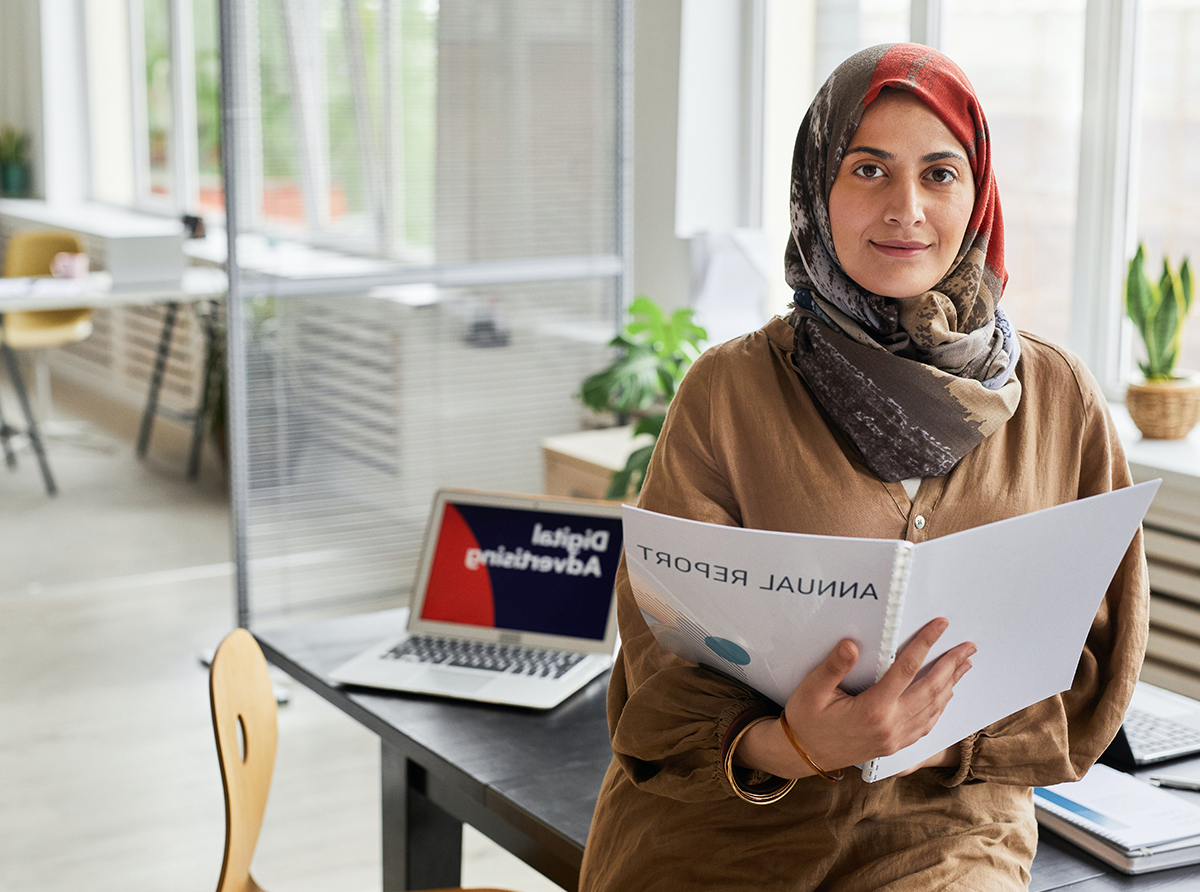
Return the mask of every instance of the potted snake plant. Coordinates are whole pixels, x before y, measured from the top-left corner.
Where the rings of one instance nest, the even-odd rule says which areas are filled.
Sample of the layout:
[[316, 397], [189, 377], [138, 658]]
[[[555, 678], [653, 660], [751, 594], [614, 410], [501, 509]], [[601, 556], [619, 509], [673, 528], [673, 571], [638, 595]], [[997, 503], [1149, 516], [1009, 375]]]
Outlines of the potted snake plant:
[[1144, 437], [1156, 439], [1183, 439], [1200, 418], [1200, 374], [1176, 369], [1186, 319], [1192, 305], [1194, 284], [1187, 258], [1174, 270], [1164, 257], [1162, 272], [1156, 283], [1146, 275], [1144, 249], [1140, 244], [1129, 265], [1125, 294], [1127, 314], [1140, 335], [1145, 352], [1145, 361], [1139, 363], [1144, 379], [1129, 384], [1126, 396], [1127, 409]]

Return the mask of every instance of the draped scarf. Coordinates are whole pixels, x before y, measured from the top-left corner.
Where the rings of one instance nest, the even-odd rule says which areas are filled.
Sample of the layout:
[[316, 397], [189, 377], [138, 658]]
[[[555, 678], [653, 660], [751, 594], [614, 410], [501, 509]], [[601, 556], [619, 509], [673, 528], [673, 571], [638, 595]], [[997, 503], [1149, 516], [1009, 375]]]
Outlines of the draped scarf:
[[[866, 465], [883, 480], [945, 475], [972, 449], [1014, 415], [1022, 391], [1013, 371], [1019, 357], [1019, 341], [998, 303], [1007, 279], [1003, 257], [1003, 227], [998, 193], [990, 162], [990, 139], [982, 109], [967, 78], [953, 62], [933, 49], [915, 44], [893, 44], [864, 49], [841, 64], [818, 92], [801, 124], [794, 151], [790, 202], [792, 233], [785, 254], [785, 278], [796, 294], [789, 320], [796, 330], [791, 362], [827, 416], [857, 450]], [[940, 282], [923, 294], [899, 300], [867, 292], [843, 271], [832, 241], [828, 200], [844, 155], [867, 107], [885, 87], [912, 92], [932, 110], [966, 149], [975, 185], [975, 205], [956, 259]]]

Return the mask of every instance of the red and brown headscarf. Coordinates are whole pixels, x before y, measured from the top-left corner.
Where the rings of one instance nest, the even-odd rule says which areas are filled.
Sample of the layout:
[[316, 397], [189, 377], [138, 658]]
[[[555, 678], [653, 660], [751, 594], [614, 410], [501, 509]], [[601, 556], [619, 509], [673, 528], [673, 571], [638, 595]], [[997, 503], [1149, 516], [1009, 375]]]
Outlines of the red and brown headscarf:
[[[878, 45], [857, 53], [834, 70], [813, 101], [801, 125], [794, 152], [791, 193], [792, 236], [785, 254], [786, 279], [796, 293], [791, 321], [796, 330], [793, 363], [822, 407], [858, 450], [867, 466], [883, 480], [945, 475], [971, 449], [1013, 416], [1022, 388], [1012, 373], [1019, 356], [1019, 341], [998, 304], [1007, 278], [1003, 260], [1003, 228], [998, 192], [991, 167], [988, 128], [976, 95], [963, 72], [942, 53], [916, 44]], [[845, 273], [835, 253], [830, 225], [828, 199], [843, 157], [868, 105], [887, 88], [912, 92], [936, 114], [966, 149], [975, 181], [975, 206], [962, 244], [949, 271], [932, 290], [912, 298], [894, 299], [867, 292]]]

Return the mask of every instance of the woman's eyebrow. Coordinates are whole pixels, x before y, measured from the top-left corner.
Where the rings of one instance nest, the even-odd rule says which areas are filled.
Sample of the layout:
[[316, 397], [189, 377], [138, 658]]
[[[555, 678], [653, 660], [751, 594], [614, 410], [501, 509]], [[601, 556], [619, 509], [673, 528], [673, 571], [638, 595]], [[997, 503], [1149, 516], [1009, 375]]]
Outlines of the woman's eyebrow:
[[[857, 153], [867, 154], [885, 160], [895, 160], [895, 154], [882, 149], [864, 145], [851, 147], [846, 152], [847, 156]], [[966, 162], [966, 158], [960, 153], [952, 151], [940, 151], [924, 155], [921, 159], [923, 163], [928, 163], [942, 160], [953, 159]]]
[[890, 152], [877, 148], [866, 146], [856, 146], [847, 150], [846, 155], [858, 153], [864, 153], [885, 160], [894, 160], [895, 156]]
[[968, 160], [959, 153], [952, 151], [942, 151], [928, 154], [922, 157], [922, 161], [927, 163], [941, 160], [952, 159], [956, 159], [965, 162]]

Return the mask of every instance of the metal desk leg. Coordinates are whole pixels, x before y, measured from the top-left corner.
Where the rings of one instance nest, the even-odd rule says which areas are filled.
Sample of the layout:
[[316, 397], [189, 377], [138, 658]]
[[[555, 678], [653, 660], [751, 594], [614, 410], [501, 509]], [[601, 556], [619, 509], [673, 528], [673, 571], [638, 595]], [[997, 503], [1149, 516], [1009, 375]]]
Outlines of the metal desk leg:
[[166, 305], [164, 321], [150, 383], [146, 406], [142, 418], [136, 449], [138, 457], [143, 459], [147, 450], [157, 410], [157, 406], [174, 327], [178, 311], [178, 303], [172, 301]]
[[15, 451], [12, 446], [11, 441], [14, 437], [20, 434], [19, 430], [8, 425], [3, 416], [2, 411], [0, 411], [0, 446], [2, 446], [6, 464], [10, 469], [15, 468], [17, 463]]
[[209, 420], [209, 408], [219, 371], [218, 367], [217, 342], [215, 331], [215, 323], [210, 315], [202, 319], [205, 347], [205, 360], [202, 373], [203, 378], [200, 396], [194, 415], [187, 473], [188, 479], [196, 479], [199, 473], [201, 452], [205, 430]]
[[426, 772], [385, 741], [381, 743], [382, 784], [383, 892], [399, 892], [403, 890], [456, 887], [460, 885], [462, 848], [462, 823], [426, 797]]
[[13, 349], [6, 343], [0, 345], [7, 365], [11, 382], [16, 392], [27, 422], [26, 431], [40, 466], [45, 486], [49, 495], [56, 495], [57, 489], [45, 453], [43, 443], [20, 371], [18, 359]]

